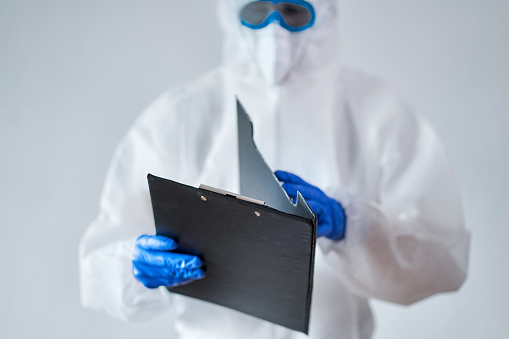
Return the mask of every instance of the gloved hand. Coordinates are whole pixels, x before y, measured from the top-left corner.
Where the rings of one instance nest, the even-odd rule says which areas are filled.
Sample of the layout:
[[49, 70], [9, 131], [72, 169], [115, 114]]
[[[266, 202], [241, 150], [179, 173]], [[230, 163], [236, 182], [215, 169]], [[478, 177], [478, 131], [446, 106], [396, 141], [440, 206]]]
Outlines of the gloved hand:
[[132, 258], [133, 268], [133, 273], [136, 279], [148, 288], [156, 288], [160, 286], [174, 286], [183, 285], [193, 281], [204, 277], [205, 273], [202, 269], [202, 261], [196, 256], [171, 252], [177, 248], [177, 244], [175, 240], [167, 237], [156, 235], [142, 235], [136, 240]]
[[296, 175], [283, 171], [276, 171], [275, 174], [278, 179], [289, 196], [295, 201], [298, 191], [300, 192], [318, 218], [318, 225], [317, 236], [320, 237], [324, 236], [330, 239], [338, 241], [345, 237], [346, 217], [345, 211], [340, 203], [334, 199], [329, 197], [322, 191], [318, 188], [308, 183]]

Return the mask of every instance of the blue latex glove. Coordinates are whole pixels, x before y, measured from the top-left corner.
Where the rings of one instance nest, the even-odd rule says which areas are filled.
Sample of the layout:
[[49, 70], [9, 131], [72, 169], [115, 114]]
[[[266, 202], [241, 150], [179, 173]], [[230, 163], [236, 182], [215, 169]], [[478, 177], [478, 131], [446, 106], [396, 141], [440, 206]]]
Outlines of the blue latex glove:
[[296, 175], [285, 171], [276, 171], [275, 174], [279, 181], [281, 181], [283, 187], [292, 200], [295, 202], [298, 190], [306, 200], [309, 205], [318, 218], [318, 224], [317, 237], [325, 236], [330, 239], [338, 241], [345, 237], [346, 215], [342, 205], [336, 200], [329, 197], [322, 191], [318, 188], [308, 183]]
[[202, 261], [196, 256], [171, 252], [177, 248], [177, 244], [175, 240], [167, 237], [156, 235], [141, 235], [136, 241], [132, 258], [133, 268], [133, 273], [136, 279], [148, 288], [156, 288], [160, 286], [167, 286], [171, 287], [185, 284], [204, 277], [205, 273], [202, 268]]

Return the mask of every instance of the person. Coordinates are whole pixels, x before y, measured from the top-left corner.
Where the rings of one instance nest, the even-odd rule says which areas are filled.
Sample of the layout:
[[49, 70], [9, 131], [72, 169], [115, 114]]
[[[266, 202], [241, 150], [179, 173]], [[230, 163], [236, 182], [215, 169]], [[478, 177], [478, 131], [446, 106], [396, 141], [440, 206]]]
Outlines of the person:
[[372, 298], [408, 305], [437, 293], [458, 290], [466, 277], [469, 235], [463, 224], [461, 206], [449, 165], [435, 133], [423, 118], [413, 113], [392, 89], [380, 80], [342, 65], [339, 53], [337, 5], [334, 0], [297, 0], [275, 1], [220, 0], [218, 7], [220, 21], [225, 35], [223, 64], [200, 79], [163, 94], [136, 121], [116, 150], [100, 202], [100, 213], [83, 235], [80, 251], [81, 300], [83, 305], [125, 320], [148, 319], [171, 307], [178, 308], [174, 326], [181, 338], [305, 338], [302, 334], [223, 307], [167, 292], [165, 285], [192, 283], [206, 274], [197, 257], [184, 257], [174, 251], [175, 240], [156, 236], [146, 178], [149, 173], [196, 187], [201, 183], [237, 193], [239, 184], [236, 126], [236, 96], [253, 119], [255, 142], [270, 167], [281, 171], [276, 173], [291, 197], [299, 189], [313, 201], [319, 224], [309, 338], [370, 338], [374, 327], [368, 300]]

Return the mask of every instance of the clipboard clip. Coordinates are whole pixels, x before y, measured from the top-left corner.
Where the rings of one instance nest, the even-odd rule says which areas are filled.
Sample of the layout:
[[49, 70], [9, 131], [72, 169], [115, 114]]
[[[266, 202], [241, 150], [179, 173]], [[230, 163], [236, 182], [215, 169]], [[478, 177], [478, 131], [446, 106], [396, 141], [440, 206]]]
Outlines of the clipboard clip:
[[216, 188], [201, 184], [198, 189], [201, 189], [220, 194], [227, 196], [230, 196], [238, 199], [241, 200], [253, 203], [264, 206], [267, 206], [265, 202], [263, 201], [247, 197], [234, 193]]

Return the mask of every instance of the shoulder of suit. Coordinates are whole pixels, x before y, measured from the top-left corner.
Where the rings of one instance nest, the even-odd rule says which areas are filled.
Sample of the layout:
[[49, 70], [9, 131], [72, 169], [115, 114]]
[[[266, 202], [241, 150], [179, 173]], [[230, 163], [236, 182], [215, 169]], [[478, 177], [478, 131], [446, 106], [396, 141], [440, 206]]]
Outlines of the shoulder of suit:
[[339, 76], [342, 92], [344, 96], [347, 108], [351, 110], [352, 117], [356, 119], [366, 119], [373, 123], [370, 126], [383, 125], [388, 123], [393, 124], [410, 120], [415, 120], [416, 115], [411, 108], [396, 89], [385, 81], [375, 76], [369, 74], [363, 71], [348, 67], [342, 67]]
[[345, 92], [350, 97], [366, 99], [378, 96], [397, 95], [395, 89], [385, 81], [378, 77], [361, 70], [345, 66], [340, 69], [339, 78]]
[[217, 102], [222, 98], [222, 94], [224, 89], [222, 72], [220, 68], [216, 68], [197, 79], [192, 80], [168, 90], [163, 93], [146, 108], [139, 117], [139, 120], [155, 123], [161, 123], [169, 121], [194, 118], [198, 119], [211, 114], [215, 112], [214, 108], [221, 103]]

